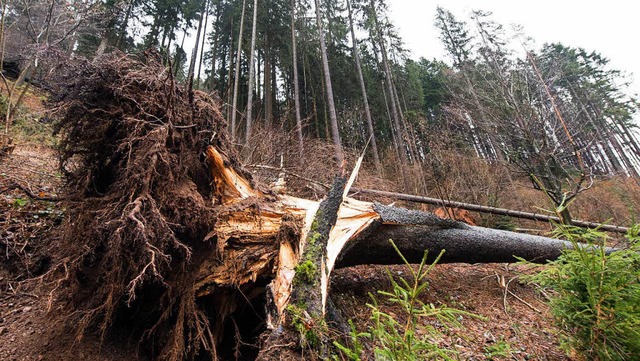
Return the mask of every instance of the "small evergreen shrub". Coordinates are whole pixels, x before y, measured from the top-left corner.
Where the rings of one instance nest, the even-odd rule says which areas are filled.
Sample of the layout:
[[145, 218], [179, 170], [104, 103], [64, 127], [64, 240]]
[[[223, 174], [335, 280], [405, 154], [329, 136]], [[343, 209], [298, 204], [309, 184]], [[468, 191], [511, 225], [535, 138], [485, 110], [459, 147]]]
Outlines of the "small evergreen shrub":
[[537, 283], [554, 291], [550, 304], [552, 313], [561, 331], [565, 350], [574, 349], [589, 360], [639, 360], [640, 351], [640, 225], [635, 225], [626, 236], [630, 244], [629, 248], [608, 254], [603, 246], [607, 235], [596, 230], [577, 232], [575, 228], [563, 226], [557, 230], [558, 235], [562, 235], [574, 244], [574, 249], [564, 251], [562, 256], [548, 265], [542, 272], [525, 278], [529, 281]]
[[368, 339], [372, 342], [376, 360], [395, 361], [444, 360], [454, 360], [455, 351], [439, 348], [437, 341], [441, 335], [440, 331], [429, 323], [425, 322], [426, 319], [436, 320], [445, 327], [460, 326], [457, 318], [462, 315], [474, 317], [480, 317], [467, 312], [447, 307], [424, 303], [419, 297], [429, 286], [426, 277], [441, 257], [444, 250], [431, 265], [426, 264], [427, 254], [426, 251], [417, 270], [412, 267], [391, 240], [394, 248], [403, 260], [409, 271], [411, 277], [408, 281], [401, 277], [396, 278], [387, 270], [392, 287], [391, 291], [378, 291], [379, 295], [385, 297], [386, 301], [398, 305], [401, 311], [398, 315], [386, 312], [380, 307], [378, 298], [370, 293], [373, 302], [367, 305], [371, 310], [371, 318], [373, 325], [369, 332], [358, 332], [351, 321], [350, 346], [345, 346], [335, 340], [334, 344], [340, 353], [341, 358], [334, 355], [334, 360], [343, 359], [354, 361], [360, 361], [364, 348], [360, 339]]

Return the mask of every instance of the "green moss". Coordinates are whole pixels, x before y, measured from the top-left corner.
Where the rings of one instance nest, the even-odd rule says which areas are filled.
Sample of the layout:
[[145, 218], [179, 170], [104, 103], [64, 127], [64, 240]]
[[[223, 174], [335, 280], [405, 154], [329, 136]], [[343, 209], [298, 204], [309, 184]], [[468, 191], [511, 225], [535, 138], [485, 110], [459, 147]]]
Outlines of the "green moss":
[[288, 313], [291, 317], [291, 326], [298, 332], [302, 346], [308, 346], [312, 348], [320, 347], [321, 343], [321, 335], [327, 333], [328, 327], [321, 316], [316, 317], [305, 314], [306, 305], [302, 302], [301, 302], [287, 306]]
[[307, 283], [311, 283], [314, 281], [317, 269], [313, 262], [311, 260], [307, 260], [300, 264], [295, 267], [296, 277], [298, 280], [303, 281]]

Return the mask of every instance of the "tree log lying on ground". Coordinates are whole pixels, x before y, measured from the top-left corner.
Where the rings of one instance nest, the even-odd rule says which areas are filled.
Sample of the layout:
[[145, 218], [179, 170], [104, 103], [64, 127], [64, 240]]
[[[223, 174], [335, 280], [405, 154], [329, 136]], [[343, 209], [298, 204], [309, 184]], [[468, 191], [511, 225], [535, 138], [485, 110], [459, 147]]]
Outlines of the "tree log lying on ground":
[[[573, 247], [569, 242], [537, 236], [472, 226], [457, 221], [440, 218], [430, 213], [360, 201], [347, 196], [349, 189], [347, 179], [339, 176], [325, 199], [321, 202], [281, 195], [272, 198], [251, 188], [248, 182], [233, 170], [224, 167], [225, 162], [215, 148], [208, 147], [207, 158], [216, 186], [215, 195], [225, 205], [260, 202], [261, 210], [247, 212], [246, 208], [232, 210], [224, 216], [224, 227], [215, 231], [219, 239], [253, 240], [256, 235], [280, 240], [274, 271], [264, 266], [271, 263], [264, 257], [257, 257], [254, 251], [240, 251], [230, 263], [250, 265], [244, 271], [253, 270], [252, 280], [264, 275], [273, 279], [269, 286], [273, 306], [268, 325], [275, 332], [266, 340], [273, 345], [286, 345], [285, 339], [293, 338], [282, 331], [282, 323], [295, 328], [313, 330], [317, 336], [305, 335], [303, 331], [299, 336], [314, 339], [322, 345], [327, 345], [324, 334], [331, 271], [335, 268], [366, 264], [402, 264], [401, 260], [390, 243], [391, 238], [408, 261], [419, 263], [426, 250], [434, 259], [443, 249], [445, 253], [439, 262], [515, 262], [517, 257], [539, 263], [558, 258], [564, 249]], [[207, 288], [212, 289], [221, 284], [219, 277], [210, 278], [206, 271], [202, 276]], [[260, 355], [260, 359], [268, 360], [284, 350], [267, 347], [268, 352]], [[255, 262], [247, 262], [248, 258], [237, 259], [237, 255], [247, 252]], [[285, 218], [291, 224], [298, 224], [299, 230], [286, 229]], [[228, 268], [222, 267], [216, 273], [226, 273]], [[295, 237], [282, 237], [283, 232]], [[321, 349], [320, 356], [327, 356]]]
[[[67, 64], [59, 73], [64, 85], [55, 93], [60, 128], [63, 171], [67, 174], [66, 219], [53, 253], [57, 254], [54, 310], [65, 318], [66, 325], [82, 336], [85, 332], [125, 332], [127, 337], [137, 338], [153, 359], [176, 360], [204, 357], [231, 359], [242, 351], [245, 358], [269, 359], [286, 351], [295, 359], [303, 341], [327, 346], [326, 318], [339, 319], [331, 308], [330, 278], [333, 268], [364, 264], [391, 264], [400, 262], [388, 241], [392, 238], [409, 261], [419, 261], [426, 249], [433, 255], [446, 249], [442, 262], [514, 262], [514, 255], [538, 262], [556, 258], [569, 243], [559, 240], [470, 226], [430, 214], [356, 200], [347, 196], [352, 180], [340, 174], [326, 199], [320, 202], [280, 194], [255, 184], [240, 164], [228, 136], [217, 101], [203, 92], [191, 92], [176, 84], [172, 75], [152, 52], [139, 60], [118, 54], [102, 58], [98, 63]], [[256, 342], [263, 333], [261, 350], [241, 346]]]
[[[428, 197], [392, 192], [368, 189], [354, 188], [353, 191], [364, 194], [386, 197], [407, 201], [435, 205], [457, 209], [461, 209], [479, 212], [544, 222], [548, 223], [551, 222], [561, 223], [561, 219], [556, 216], [513, 210], [502, 208], [486, 206], [440, 199]], [[572, 225], [584, 228], [598, 229], [604, 231], [620, 233], [627, 233], [629, 228], [625, 227], [600, 223], [577, 220], [572, 220]]]

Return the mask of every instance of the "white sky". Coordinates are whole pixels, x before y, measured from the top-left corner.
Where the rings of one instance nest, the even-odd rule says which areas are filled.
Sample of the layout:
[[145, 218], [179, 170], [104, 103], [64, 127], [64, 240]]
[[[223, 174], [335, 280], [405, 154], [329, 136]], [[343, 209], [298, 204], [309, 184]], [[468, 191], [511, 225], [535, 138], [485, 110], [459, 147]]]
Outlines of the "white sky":
[[440, 0], [436, 1], [406, 0], [388, 0], [391, 20], [397, 28], [408, 49], [412, 51], [412, 58], [424, 57], [429, 59], [434, 58], [449, 61], [440, 40], [438, 32], [434, 25], [436, 7], [440, 6], [451, 11], [458, 19], [468, 21], [468, 16], [472, 10], [493, 11], [493, 19], [507, 27], [512, 24], [522, 24], [524, 33], [534, 39], [538, 47], [550, 42], [560, 42], [568, 46], [584, 48], [588, 51], [596, 51], [611, 60], [610, 67], [626, 72], [630, 77], [633, 72], [635, 81], [629, 90], [633, 94], [640, 94], [640, 45], [637, 40], [640, 35], [640, 4], [632, 0], [582, 1], [568, 0], [536, 0], [532, 1], [504, 0]]

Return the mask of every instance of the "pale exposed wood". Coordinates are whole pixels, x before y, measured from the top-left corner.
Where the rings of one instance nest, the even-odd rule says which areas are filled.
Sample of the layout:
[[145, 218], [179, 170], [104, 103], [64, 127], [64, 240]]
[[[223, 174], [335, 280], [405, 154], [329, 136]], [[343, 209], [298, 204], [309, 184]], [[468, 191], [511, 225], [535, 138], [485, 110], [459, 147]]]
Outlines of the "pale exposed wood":
[[213, 147], [209, 146], [206, 151], [209, 164], [214, 182], [215, 192], [222, 204], [231, 204], [250, 197], [263, 197], [259, 191], [253, 189], [248, 181], [237, 173], [234, 169], [225, 166], [225, 161], [222, 155]]

